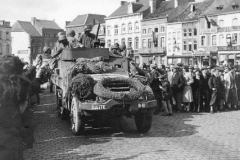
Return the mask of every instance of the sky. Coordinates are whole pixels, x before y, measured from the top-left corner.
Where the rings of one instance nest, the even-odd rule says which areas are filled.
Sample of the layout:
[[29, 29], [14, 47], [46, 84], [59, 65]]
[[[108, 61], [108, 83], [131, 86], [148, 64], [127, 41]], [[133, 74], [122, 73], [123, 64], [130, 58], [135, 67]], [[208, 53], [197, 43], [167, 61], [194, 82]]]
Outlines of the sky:
[[10, 21], [12, 26], [17, 20], [27, 21], [31, 21], [31, 17], [35, 17], [38, 19], [55, 20], [58, 25], [65, 30], [65, 21], [71, 21], [79, 15], [91, 13], [94, 14], [100, 14], [108, 16], [117, 9], [120, 5], [121, 0], [0, 0], [1, 12], [0, 16], [0, 20]]

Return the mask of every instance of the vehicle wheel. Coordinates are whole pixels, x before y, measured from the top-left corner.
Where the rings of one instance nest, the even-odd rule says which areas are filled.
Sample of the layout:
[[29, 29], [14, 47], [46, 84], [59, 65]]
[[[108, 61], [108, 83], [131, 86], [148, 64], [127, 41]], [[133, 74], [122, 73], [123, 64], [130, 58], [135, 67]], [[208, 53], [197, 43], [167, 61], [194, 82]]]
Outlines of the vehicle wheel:
[[137, 128], [140, 133], [144, 133], [148, 132], [151, 128], [152, 122], [153, 113], [152, 110], [148, 110], [148, 112], [144, 113], [138, 112], [135, 116], [135, 123]]
[[78, 100], [75, 98], [72, 99], [71, 108], [71, 117], [72, 131], [73, 135], [77, 136], [82, 134], [85, 128], [85, 120], [84, 116], [81, 116], [79, 112], [78, 105]]

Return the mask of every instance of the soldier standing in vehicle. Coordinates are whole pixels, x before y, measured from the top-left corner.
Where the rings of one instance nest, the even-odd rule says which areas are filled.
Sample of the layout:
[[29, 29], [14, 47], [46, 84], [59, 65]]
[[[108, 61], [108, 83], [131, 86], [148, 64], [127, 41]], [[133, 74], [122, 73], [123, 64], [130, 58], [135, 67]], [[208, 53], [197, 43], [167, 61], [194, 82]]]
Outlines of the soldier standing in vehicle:
[[96, 38], [95, 34], [93, 34], [91, 33], [92, 29], [92, 26], [90, 25], [86, 25], [84, 28], [84, 32], [80, 34], [80, 37], [79, 35], [78, 40], [82, 47], [89, 48], [94, 48], [95, 36]]
[[72, 48], [77, 48], [78, 46], [77, 42], [78, 44], [78, 42], [76, 38], [75, 39], [75, 35], [76, 35], [74, 30], [70, 30], [69, 32], [68, 30], [67, 37], [69, 43], [69, 47]]
[[65, 35], [60, 35], [58, 39], [58, 41], [59, 45], [56, 45], [53, 50], [53, 52], [51, 56], [52, 58], [56, 58], [57, 56], [61, 54], [61, 53], [64, 48], [68, 48], [69, 47], [69, 43]]

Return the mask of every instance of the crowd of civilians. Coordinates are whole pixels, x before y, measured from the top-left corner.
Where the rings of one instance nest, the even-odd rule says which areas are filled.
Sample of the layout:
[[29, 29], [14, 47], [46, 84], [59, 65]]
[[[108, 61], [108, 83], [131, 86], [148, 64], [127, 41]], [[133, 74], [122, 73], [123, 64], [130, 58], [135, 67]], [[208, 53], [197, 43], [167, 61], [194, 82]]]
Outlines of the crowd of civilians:
[[236, 70], [234, 66], [230, 64], [223, 66], [217, 66], [213, 67], [207, 66], [203, 67], [200, 69], [195, 66], [171, 65], [167, 69], [163, 64], [158, 67], [154, 64], [150, 64], [150, 87], [152, 88], [155, 98], [157, 101], [157, 107], [154, 113], [158, 114], [163, 108], [165, 112], [162, 116], [172, 116], [174, 112], [207, 112], [214, 113], [226, 110], [236, 110], [240, 109], [239, 107], [240, 95], [240, 71]]

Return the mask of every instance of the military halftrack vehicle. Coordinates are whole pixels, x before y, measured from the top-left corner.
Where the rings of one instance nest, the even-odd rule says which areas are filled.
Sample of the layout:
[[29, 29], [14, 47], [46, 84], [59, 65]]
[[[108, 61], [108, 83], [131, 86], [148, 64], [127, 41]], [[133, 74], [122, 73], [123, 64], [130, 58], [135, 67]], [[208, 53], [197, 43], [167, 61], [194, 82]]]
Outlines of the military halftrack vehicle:
[[[60, 112], [60, 117], [64, 119], [67, 117], [71, 119], [72, 131], [73, 135], [79, 135], [83, 133], [87, 124], [93, 127], [100, 127], [111, 118], [125, 116], [130, 117], [134, 117], [135, 119], [136, 126], [139, 132], [143, 133], [149, 131], [151, 127], [154, 107], [156, 107], [156, 100], [154, 100], [152, 92], [149, 86], [141, 84], [141, 81], [146, 81], [145, 77], [138, 76], [136, 77], [130, 77], [129, 72], [130, 66], [129, 59], [122, 57], [111, 57], [108, 49], [102, 48], [75, 48], [73, 49], [64, 49], [61, 54], [57, 68], [55, 68], [54, 73], [51, 78], [52, 81], [55, 86], [55, 92], [57, 99], [57, 104]], [[74, 78], [72, 74], [68, 74], [70, 68], [76, 63], [77, 59], [82, 58], [91, 59], [97, 57], [103, 57], [103, 61], [112, 69], [100, 74], [83, 74], [91, 77], [94, 81], [92, 93], [88, 94], [90, 97], [79, 98], [71, 89]]]

